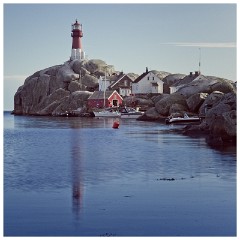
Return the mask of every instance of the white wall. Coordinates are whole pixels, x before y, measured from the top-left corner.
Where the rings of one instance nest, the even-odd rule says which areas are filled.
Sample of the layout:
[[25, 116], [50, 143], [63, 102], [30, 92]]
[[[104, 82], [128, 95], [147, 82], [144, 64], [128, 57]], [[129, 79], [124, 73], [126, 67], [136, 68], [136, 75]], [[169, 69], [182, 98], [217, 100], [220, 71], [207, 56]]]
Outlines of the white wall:
[[130, 89], [120, 88], [120, 95], [123, 96], [130, 96], [131, 92], [131, 90]]
[[158, 91], [158, 93], [163, 93], [163, 83], [156, 75], [151, 72], [148, 73], [148, 74], [137, 83], [133, 83], [132, 86], [132, 92], [133, 94], [142, 93], [153, 93], [153, 90], [152, 83], [157, 82], [158, 82], [159, 85], [156, 91]]
[[107, 78], [105, 82], [105, 77], [100, 76], [99, 80], [98, 78], [99, 87], [99, 91], [106, 91], [106, 90], [111, 84], [109, 80]]

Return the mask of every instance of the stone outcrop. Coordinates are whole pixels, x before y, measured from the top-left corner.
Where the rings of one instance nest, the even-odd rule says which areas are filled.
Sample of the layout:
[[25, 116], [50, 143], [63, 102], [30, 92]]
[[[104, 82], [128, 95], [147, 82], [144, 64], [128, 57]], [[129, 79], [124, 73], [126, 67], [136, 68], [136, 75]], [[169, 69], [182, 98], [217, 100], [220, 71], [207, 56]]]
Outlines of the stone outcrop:
[[154, 102], [149, 98], [147, 94], [140, 94], [136, 96], [133, 96], [125, 97], [123, 101], [123, 105], [132, 106], [132, 107], [136, 107], [136, 106], [146, 110], [146, 109], [150, 109], [149, 108], [154, 106]]
[[67, 110], [75, 110], [86, 105], [87, 98], [93, 93], [88, 91], [94, 91], [98, 86], [98, 75], [112, 74], [114, 70], [113, 66], [110, 66], [101, 60], [94, 59], [89, 61], [85, 60], [81, 61], [77, 60], [72, 61], [68, 61], [63, 64], [47, 68], [36, 72], [25, 80], [24, 85], [19, 87], [14, 97], [14, 114], [23, 115], [55, 115], [63, 113]]
[[[187, 108], [187, 105], [185, 96], [182, 95], [177, 93], [173, 93], [175, 94], [168, 94], [164, 96], [159, 101], [155, 103], [155, 106], [156, 110], [160, 115], [167, 116], [169, 115], [170, 108], [175, 104], [179, 104], [174, 106], [185, 110], [186, 112]], [[180, 106], [181, 104], [181, 108]]]
[[152, 99], [154, 106], [145, 112], [143, 116], [137, 120], [162, 121], [164, 117], [171, 115], [176, 117], [183, 116], [184, 112], [186, 112], [190, 115], [199, 115], [202, 119], [201, 125], [189, 127], [184, 130], [184, 134], [196, 135], [197, 134], [205, 134], [210, 145], [219, 146], [230, 143], [231, 144], [236, 143], [236, 86], [230, 81], [225, 79], [214, 77], [207, 78], [200, 75], [191, 82], [184, 85], [175, 93], [171, 94], [162, 94], [152, 97]]
[[[203, 127], [204, 125], [208, 127], [210, 131], [216, 132], [216, 130], [214, 130], [216, 124], [220, 121], [220, 122], [224, 128], [224, 125], [222, 121], [223, 119], [227, 120], [234, 119], [235, 123], [234, 127], [233, 128], [236, 135], [236, 119], [234, 113], [235, 112], [236, 114], [236, 93], [232, 92], [233, 93], [222, 94], [222, 97], [218, 96], [218, 98], [215, 98], [215, 101], [211, 101], [211, 106], [210, 108], [206, 110], [206, 116], [204, 121], [202, 124]], [[212, 100], [211, 95], [215, 95], [216, 93], [220, 94], [220, 92], [214, 92], [205, 100], [208, 104], [211, 98]], [[226, 133], [229, 133], [233, 131], [227, 130], [226, 129]], [[230, 124], [233, 121], [229, 121]]]
[[151, 70], [151, 72], [152, 72], [161, 80], [162, 80], [167, 76], [171, 74], [168, 72], [163, 71]]
[[208, 94], [209, 93], [196, 93], [191, 96], [186, 100], [187, 102], [188, 107], [191, 112], [198, 112], [199, 109], [202, 105], [205, 99], [207, 98]]
[[213, 92], [206, 97], [199, 109], [199, 114], [201, 115], [205, 115], [207, 110], [210, 109], [217, 104], [218, 104], [224, 95], [224, 93], [217, 91], [215, 91]]
[[67, 111], [67, 112], [69, 111], [76, 110], [80, 108], [85, 107], [85, 104], [87, 100], [91, 95], [92, 93], [84, 91], [75, 91], [67, 97], [63, 99], [60, 103], [54, 110], [52, 113], [52, 115], [59, 115], [59, 113], [63, 113]]
[[211, 93], [214, 91], [220, 91], [224, 93], [235, 91], [235, 89], [231, 81], [225, 79], [214, 77], [206, 77], [202, 75], [200, 75], [191, 82], [180, 87], [177, 92], [181, 94], [182, 94], [188, 98], [194, 94], [199, 93]]
[[236, 93], [232, 92], [225, 94], [218, 91], [215, 91], [208, 96], [203, 103], [199, 111], [204, 112], [204, 107], [207, 106], [209, 107], [205, 109], [205, 117], [202, 121], [202, 123], [198, 126], [193, 127], [186, 130], [186, 133], [190, 132], [194, 130], [196, 133], [197, 129], [205, 133], [207, 137], [207, 141], [210, 145], [217, 146], [224, 146], [227, 144], [236, 144], [236, 138], [237, 134], [236, 123], [237, 116], [236, 109]]
[[152, 107], [148, 109], [143, 115], [138, 118], [138, 120], [143, 121], [164, 121], [165, 123], [165, 117], [161, 115], [157, 112], [155, 107]]

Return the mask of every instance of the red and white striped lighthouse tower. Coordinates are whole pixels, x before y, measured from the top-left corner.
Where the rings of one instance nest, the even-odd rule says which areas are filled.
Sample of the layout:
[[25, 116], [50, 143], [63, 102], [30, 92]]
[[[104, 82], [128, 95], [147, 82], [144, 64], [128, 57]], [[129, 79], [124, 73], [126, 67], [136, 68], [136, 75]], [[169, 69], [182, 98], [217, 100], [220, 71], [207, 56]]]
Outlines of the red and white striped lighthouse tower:
[[72, 45], [71, 60], [75, 60], [76, 59], [81, 60], [85, 58], [85, 52], [83, 52], [81, 43], [81, 39], [83, 36], [82, 28], [82, 24], [81, 24], [76, 20], [77, 21], [73, 24], [72, 25], [72, 35], [71, 33], [72, 39]]

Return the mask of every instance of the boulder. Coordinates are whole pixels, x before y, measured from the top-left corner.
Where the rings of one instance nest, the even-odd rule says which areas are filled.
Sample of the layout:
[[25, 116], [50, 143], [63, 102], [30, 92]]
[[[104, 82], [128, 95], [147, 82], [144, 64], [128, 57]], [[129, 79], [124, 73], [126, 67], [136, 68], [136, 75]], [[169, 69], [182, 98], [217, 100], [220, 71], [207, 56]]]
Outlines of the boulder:
[[151, 99], [154, 103], [155, 104], [156, 103], [166, 96], [168, 96], [168, 94], [161, 94], [157, 96], [153, 96]]
[[137, 120], [142, 121], [156, 121], [160, 122], [165, 123], [165, 121], [166, 117], [161, 115], [156, 111], [155, 107], [152, 107], [150, 108], [141, 116], [137, 118]]
[[170, 74], [171, 73], [163, 71], [151, 70], [151, 72], [155, 74], [160, 80], [162, 80]]
[[133, 81], [134, 80], [140, 75], [133, 73], [129, 73], [127, 74], [129, 78], [130, 77]]
[[29, 78], [21, 88], [19, 88], [14, 98], [14, 109], [16, 109], [16, 113], [14, 112], [16, 114], [33, 114], [35, 113], [37, 109], [37, 105], [42, 101], [43, 101], [45, 97], [49, 94], [49, 83], [50, 79], [49, 75], [44, 74], [44, 75], [37, 77]]
[[[13, 113], [16, 114], [32, 115], [37, 114], [49, 115], [52, 110], [60, 105], [64, 105], [64, 101], [68, 101], [66, 97], [69, 97], [69, 99], [75, 101], [75, 98], [71, 98], [69, 95], [75, 92], [88, 89], [96, 89], [98, 85], [98, 79], [94, 74], [90, 75], [90, 71], [89, 71], [84, 67], [89, 67], [91, 71], [95, 71], [106, 65], [104, 61], [98, 60], [85, 60], [81, 61], [76, 60], [72, 61], [68, 61], [61, 65], [58, 65], [41, 70], [36, 72], [27, 78], [25, 80], [24, 85], [19, 88], [14, 97], [14, 109]], [[107, 69], [112, 69], [114, 68], [108, 65]]]
[[52, 111], [60, 104], [63, 99], [69, 96], [70, 92], [65, 90], [61, 88], [59, 88], [51, 94], [43, 99], [43, 101], [36, 106], [36, 110], [35, 111], [37, 115], [51, 115]]
[[187, 102], [188, 107], [191, 112], [193, 112], [197, 113], [199, 109], [208, 95], [208, 93], [197, 93], [191, 96], [186, 100]]
[[227, 143], [236, 143], [236, 117], [237, 119], [236, 112], [236, 92], [230, 92], [225, 94], [221, 92], [215, 91], [207, 97], [199, 111], [203, 111], [203, 105], [209, 106], [205, 112], [205, 119], [201, 122], [200, 128], [209, 133], [207, 138], [207, 142], [211, 145], [217, 146], [221, 146]]
[[14, 114], [19, 115], [25, 114], [23, 113], [22, 98], [22, 92], [23, 86], [20, 86], [14, 96]]
[[71, 81], [78, 80], [79, 78], [79, 74], [76, 74], [73, 70], [68, 63], [65, 63], [58, 71], [56, 75], [57, 80], [59, 80], [61, 82], [66, 83], [70, 83]]
[[105, 61], [98, 59], [91, 59], [93, 60], [86, 61], [83, 66], [83, 67], [87, 69], [86, 70], [90, 72], [90, 74], [93, 74], [98, 71], [102, 71], [104, 74], [104, 76], [106, 72], [107, 75], [111, 75], [114, 71], [114, 69], [112, 65], [107, 65]]
[[174, 104], [178, 104], [186, 107], [187, 110], [187, 106], [186, 99], [183, 95], [176, 93], [172, 93], [174, 94], [170, 94], [166, 95], [158, 101], [155, 105], [156, 110], [160, 115], [167, 116], [169, 115], [169, 111], [172, 105]]
[[72, 112], [70, 111], [76, 110], [83, 107], [85, 105], [86, 105], [87, 100], [92, 94], [91, 92], [85, 91], [77, 91], [72, 93], [68, 96], [69, 97], [64, 98], [54, 111], [53, 110], [52, 115], [60, 115], [68, 111]]
[[223, 123], [224, 129], [227, 135], [231, 137], [236, 137], [236, 132], [237, 124], [236, 119], [237, 121], [237, 115], [236, 110], [232, 110], [227, 112], [226, 112], [222, 114], [223, 118]]
[[220, 138], [222, 142], [232, 140], [236, 138], [236, 110], [231, 110], [231, 106], [227, 104], [221, 102], [215, 106], [207, 111], [206, 116], [204, 120], [201, 125], [204, 129], [209, 130], [212, 137], [208, 139], [214, 142], [214, 145]]
[[179, 113], [183, 116], [184, 113], [188, 111], [188, 107], [185, 105], [180, 104], [176, 103], [175, 103], [171, 105], [169, 109], [169, 115], [172, 115], [174, 113]]
[[[48, 105], [44, 108], [37, 112], [36, 115], [46, 116], [50, 115], [54, 115], [52, 114], [54, 111], [61, 103], [61, 101], [62, 103], [65, 99], [63, 98], [59, 100], [57, 100]], [[67, 99], [68, 97], [65, 98]]]
[[130, 106], [139, 106], [141, 108], [145, 108], [143, 109], [149, 108], [154, 106], [154, 104], [152, 100], [147, 97], [147, 95], [143, 95], [139, 96], [131, 96], [125, 97], [123, 101], [123, 105]]
[[177, 91], [179, 93], [184, 95], [188, 98], [193, 95], [197, 93], [201, 93], [202, 92], [211, 94], [213, 91], [220, 91], [224, 93], [231, 92], [235, 92], [234, 86], [230, 80], [214, 77], [208, 77], [201, 75], [200, 75], [191, 82], [180, 87]]
[[220, 115], [216, 116], [215, 117], [214, 121], [212, 121], [210, 126], [209, 127], [210, 133], [207, 139], [208, 144], [215, 146], [224, 146], [227, 144], [236, 144], [236, 110], [230, 110], [232, 111], [227, 111]]
[[236, 94], [236, 86], [234, 86], [233, 82], [229, 80], [221, 78], [219, 78], [212, 76], [208, 76], [207, 78], [211, 81], [215, 81], [217, 82], [211, 85], [212, 91], [219, 91], [223, 93], [235, 92]]
[[206, 97], [206, 98], [199, 109], [199, 114], [201, 115], [205, 115], [206, 111], [219, 103], [224, 95], [224, 93], [217, 91], [215, 91], [213, 92]]
[[83, 85], [79, 83], [81, 82], [77, 81], [73, 81], [68, 85], [68, 89], [71, 93], [77, 91], [83, 90]]
[[155, 107], [152, 107], [148, 109], [144, 114], [147, 118], [154, 120], [158, 119], [162, 116], [157, 112]]
[[84, 64], [85, 65], [87, 61], [85, 60], [80, 60], [76, 59], [70, 62], [69, 63], [70, 66], [75, 73], [80, 74], [81, 69], [84, 68]]
[[92, 88], [96, 88], [98, 85], [98, 79], [95, 77], [91, 75], [87, 74], [81, 78], [81, 83], [87, 87]]
[[236, 101], [237, 101], [236, 97], [236, 93], [234, 92], [229, 92], [231, 93], [224, 94], [224, 95], [221, 99], [221, 103], [228, 104], [231, 108], [232, 110], [236, 110]]

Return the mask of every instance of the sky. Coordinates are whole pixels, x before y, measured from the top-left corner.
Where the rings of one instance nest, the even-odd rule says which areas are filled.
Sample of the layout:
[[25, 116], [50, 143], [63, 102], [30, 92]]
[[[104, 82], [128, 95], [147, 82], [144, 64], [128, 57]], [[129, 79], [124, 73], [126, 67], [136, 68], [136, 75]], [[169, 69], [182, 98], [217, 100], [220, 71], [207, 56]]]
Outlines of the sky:
[[237, 80], [236, 64], [237, 58], [236, 50], [237, 26], [237, 4], [232, 3], [228, 4], [194, 4], [188, 3], [172, 4], [155, 3], [151, 4], [33, 4], [8, 4], [6, 1], [3, 5], [3, 96], [3, 110], [14, 110], [14, 95], [19, 87], [24, 83], [25, 78], [39, 70], [52, 66], [62, 64], [69, 59], [71, 52], [71, 25], [77, 19], [83, 26], [83, 32], [82, 45], [88, 59], [102, 59], [108, 64], [114, 66], [116, 70], [126, 73], [133, 72], [139, 74], [143, 73], [145, 69], [162, 71], [187, 74], [192, 71], [199, 71], [199, 59], [201, 63], [201, 73], [206, 76], [211, 75], [225, 78], [235, 81]]

